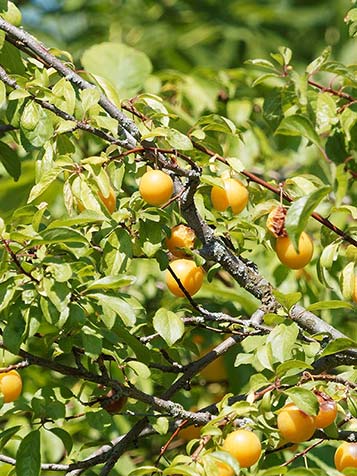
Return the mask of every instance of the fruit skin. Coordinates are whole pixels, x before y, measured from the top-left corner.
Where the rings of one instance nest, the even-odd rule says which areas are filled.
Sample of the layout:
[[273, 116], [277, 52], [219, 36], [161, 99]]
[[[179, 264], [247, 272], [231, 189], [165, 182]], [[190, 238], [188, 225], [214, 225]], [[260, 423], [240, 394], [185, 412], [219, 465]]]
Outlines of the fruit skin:
[[97, 192], [100, 199], [107, 209], [110, 214], [114, 213], [116, 209], [116, 196], [115, 192], [111, 187], [107, 196], [104, 196], [101, 191]]
[[342, 471], [349, 467], [353, 468], [357, 468], [357, 443], [343, 442], [337, 449], [334, 456], [334, 460], [337, 471]]
[[288, 236], [284, 237], [278, 237], [276, 241], [276, 252], [279, 259], [282, 263], [292, 269], [298, 269], [302, 268], [308, 264], [312, 257], [314, 248], [313, 247], [313, 243], [310, 237], [303, 231], [299, 239], [298, 247], [299, 253], [297, 253], [294, 247], [292, 242]]
[[150, 170], [144, 174], [141, 178], [139, 187], [139, 191], [144, 201], [151, 205], [160, 206], [167, 202], [170, 198], [172, 194], [174, 189], [173, 182], [170, 176], [160, 170]]
[[315, 423], [315, 417], [309, 415], [301, 410], [293, 403], [289, 403], [280, 410], [277, 420], [277, 425], [281, 435], [286, 442], [299, 443], [309, 440], [314, 433], [316, 428]]
[[331, 399], [325, 399], [321, 396], [317, 395], [319, 402], [320, 408], [318, 413], [315, 418], [315, 422], [316, 428], [325, 428], [332, 424], [335, 420], [337, 415], [337, 406], [336, 402]]
[[216, 466], [218, 469], [218, 476], [234, 476], [234, 470], [227, 464], [221, 461], [216, 460], [218, 461], [217, 462]]
[[20, 374], [16, 370], [12, 370], [4, 373], [0, 373], [0, 392], [2, 395], [5, 403], [11, 402], [15, 400], [20, 396], [22, 389], [22, 380]]
[[247, 189], [239, 180], [231, 178], [223, 179], [224, 187], [213, 186], [211, 190], [211, 200], [214, 208], [219, 211], [224, 211], [230, 206], [234, 214], [239, 214], [246, 206], [248, 202], [249, 197], [249, 193]]
[[[122, 410], [125, 405], [127, 401], [127, 397], [125, 396], [121, 396], [116, 400], [114, 400], [110, 402], [106, 402], [105, 399], [102, 403], [102, 408], [103, 408], [109, 413], [113, 414], [118, 413]], [[105, 397], [108, 398], [112, 398], [115, 394], [115, 392], [112, 388], [106, 395]]]
[[223, 449], [229, 453], [238, 460], [241, 468], [246, 468], [254, 464], [259, 460], [261, 453], [261, 444], [259, 438], [253, 432], [246, 430], [237, 430], [230, 433], [225, 440], [223, 444]]
[[175, 256], [179, 258], [182, 258], [186, 256], [185, 252], [178, 248], [184, 248], [193, 249], [196, 236], [194, 231], [189, 227], [185, 225], [181, 224], [176, 226], [171, 229], [171, 233], [170, 237], [166, 238], [166, 245], [169, 251]]
[[[186, 442], [190, 441], [193, 439], [199, 439], [201, 435], [200, 430], [201, 430], [199, 426], [194, 425], [190, 425], [190, 426], [185, 427], [180, 431], [179, 436], [182, 439]], [[196, 411], [191, 409], [190, 409], [190, 411]]]
[[[201, 267], [198, 267], [195, 262], [187, 259], [180, 259], [173, 261], [170, 265], [172, 269], [175, 274], [180, 280], [182, 284], [189, 294], [191, 296], [197, 293], [202, 286], [204, 273]], [[185, 296], [183, 292], [174, 278], [168, 269], [166, 272], [166, 283], [169, 289], [175, 296], [179, 297], [183, 297]]]

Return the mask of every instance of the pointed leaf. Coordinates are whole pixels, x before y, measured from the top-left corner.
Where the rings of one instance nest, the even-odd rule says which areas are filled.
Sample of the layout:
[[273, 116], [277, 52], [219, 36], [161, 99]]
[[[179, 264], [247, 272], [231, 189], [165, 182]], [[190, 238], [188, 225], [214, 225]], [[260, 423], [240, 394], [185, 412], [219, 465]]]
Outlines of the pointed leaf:
[[41, 467], [40, 440], [40, 433], [37, 429], [27, 434], [25, 438], [22, 441], [17, 452], [16, 459], [16, 472], [17, 476], [39, 476]]

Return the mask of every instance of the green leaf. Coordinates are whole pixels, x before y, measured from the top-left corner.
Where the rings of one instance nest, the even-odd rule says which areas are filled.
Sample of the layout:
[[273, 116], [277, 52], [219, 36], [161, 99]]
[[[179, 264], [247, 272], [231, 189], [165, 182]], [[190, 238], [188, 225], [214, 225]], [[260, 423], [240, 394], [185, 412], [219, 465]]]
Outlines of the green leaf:
[[318, 94], [316, 109], [316, 118], [317, 130], [318, 134], [324, 134], [330, 131], [332, 126], [338, 122], [337, 111], [337, 106], [335, 101], [328, 92]]
[[40, 438], [40, 434], [39, 430], [34, 430], [26, 435], [26, 436], [22, 441], [17, 451], [16, 458], [16, 472], [17, 476], [39, 476], [41, 468]]
[[273, 293], [273, 294], [279, 303], [288, 311], [302, 298], [302, 294], [300, 292], [296, 292], [287, 294], [285, 294], [281, 292], [274, 288]]
[[8, 323], [3, 333], [3, 337], [4, 343], [7, 349], [11, 351], [12, 353], [17, 354], [23, 341], [23, 336], [25, 329], [26, 324], [20, 309], [17, 304], [16, 306], [13, 306], [12, 311], [8, 319]]
[[42, 232], [42, 239], [35, 239], [31, 241], [31, 245], [42, 244], [69, 243], [70, 242], [75, 243], [79, 243], [88, 244], [87, 239], [79, 232], [71, 228], [67, 227], [59, 227], [57, 228], [48, 228]]
[[21, 163], [17, 154], [17, 153], [6, 144], [0, 141], [0, 160], [8, 173], [13, 177], [16, 182], [21, 174]]
[[86, 114], [89, 109], [97, 104], [100, 98], [100, 91], [96, 89], [86, 89], [79, 92], [81, 100], [81, 104], [83, 109], [84, 114]]
[[133, 350], [136, 356], [140, 361], [144, 362], [148, 362], [152, 360], [152, 353], [145, 345], [141, 343], [139, 339], [130, 333], [127, 329], [122, 326], [117, 325], [113, 327], [113, 331], [121, 338], [123, 342], [125, 342], [128, 347]]
[[58, 437], [62, 442], [66, 450], [68, 456], [70, 454], [73, 446], [73, 441], [71, 435], [66, 431], [61, 428], [52, 428], [48, 431], [50, 431]]
[[157, 431], [160, 435], [163, 435], [167, 434], [169, 427], [169, 420], [165, 417], [159, 417], [157, 420], [152, 426], [156, 432]]
[[23, 426], [19, 425], [7, 429], [3, 431], [0, 435], [0, 447], [3, 448], [7, 443], [22, 427]]
[[325, 48], [321, 55], [317, 58], [314, 60], [307, 66], [306, 71], [309, 74], [311, 74], [318, 71], [321, 67], [324, 63], [325, 64], [331, 54], [331, 48], [330, 46], [326, 48]]
[[351, 349], [357, 349], [357, 344], [353, 340], [346, 338], [339, 338], [329, 343], [325, 348], [320, 357], [324, 357], [325, 356], [334, 354], [343, 351]]
[[298, 326], [294, 323], [289, 323], [289, 325], [281, 324], [275, 327], [267, 337], [267, 343], [270, 343], [272, 349], [272, 353], [274, 357], [277, 361], [282, 363], [291, 358], [294, 346], [299, 334], [299, 330]]
[[120, 276], [107, 276], [103, 278], [93, 281], [86, 285], [86, 290], [103, 289], [118, 289], [122, 287], [126, 287], [133, 284], [137, 279], [133, 276], [118, 275]]
[[352, 304], [338, 300], [329, 300], [325, 301], [321, 301], [314, 303], [307, 307], [307, 310], [314, 312], [321, 310], [330, 309], [340, 309], [342, 308], [353, 309], [354, 306]]
[[99, 336], [92, 334], [90, 329], [86, 328], [87, 329], [82, 330], [81, 334], [82, 342], [85, 352], [89, 356], [94, 359], [98, 358], [102, 351], [102, 338]]
[[297, 250], [299, 237], [306, 227], [307, 222], [311, 214], [322, 200], [331, 190], [330, 186], [325, 186], [316, 190], [311, 193], [300, 198], [291, 204], [288, 210], [285, 221], [285, 228], [295, 247]]
[[92, 46], [86, 50], [82, 56], [81, 61], [85, 69], [89, 72], [102, 77], [110, 81], [116, 88], [119, 92], [121, 98], [127, 98], [136, 94], [142, 87], [151, 72], [152, 68], [149, 58], [143, 53], [121, 43], [115, 43], [106, 42]]
[[193, 148], [193, 146], [191, 140], [185, 135], [178, 131], [174, 129], [169, 129], [167, 134], [166, 139], [172, 148], [180, 150], [189, 150]]
[[155, 466], [141, 466], [140, 468], [134, 469], [134, 470], [130, 472], [128, 476], [142, 476], [148, 474], [157, 473], [158, 471], [157, 467]]
[[315, 395], [310, 391], [306, 389], [299, 387], [294, 387], [284, 391], [298, 407], [300, 409], [309, 415], [316, 416], [319, 410], [319, 404], [317, 399]]
[[[301, 371], [301, 370], [312, 369], [313, 367], [306, 362], [305, 361], [295, 360], [290, 360], [280, 364], [276, 369], [276, 374], [279, 378], [284, 377], [288, 372], [289, 374], [290, 375], [295, 375]], [[290, 371], [294, 370], [294, 372]]]
[[136, 321], [136, 317], [134, 309], [123, 299], [119, 297], [113, 296], [97, 293], [87, 294], [87, 297], [91, 297], [97, 300], [104, 307], [102, 308], [107, 308], [119, 316], [125, 325], [130, 327], [134, 325]]
[[275, 132], [277, 134], [292, 136], [302, 136], [306, 138], [313, 143], [320, 146], [320, 139], [315, 131], [313, 126], [310, 121], [306, 117], [299, 115], [293, 115], [284, 118]]
[[259, 472], [259, 476], [282, 476], [286, 474], [289, 468], [280, 466], [276, 466], [265, 470], [263, 470]]
[[174, 313], [163, 308], [160, 308], [156, 313], [153, 319], [153, 325], [155, 330], [156, 330], [169, 346], [171, 346], [177, 341], [181, 338], [184, 332], [184, 325], [181, 319]]
[[130, 361], [127, 363], [127, 367], [130, 367], [134, 372], [137, 376], [144, 380], [149, 378], [151, 374], [151, 372], [148, 366], [141, 362], [135, 361]]
[[48, 189], [52, 182], [54, 182], [62, 171], [62, 169], [58, 167], [53, 167], [46, 173], [41, 176], [41, 180], [31, 189], [30, 195], [28, 201], [29, 204], [33, 201]]

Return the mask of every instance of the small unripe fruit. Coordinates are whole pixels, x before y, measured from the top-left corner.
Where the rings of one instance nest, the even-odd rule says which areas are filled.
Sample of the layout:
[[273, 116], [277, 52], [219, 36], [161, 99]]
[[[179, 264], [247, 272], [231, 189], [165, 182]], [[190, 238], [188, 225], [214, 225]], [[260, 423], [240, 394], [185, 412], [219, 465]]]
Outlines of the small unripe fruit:
[[278, 414], [277, 423], [278, 428], [281, 435], [287, 442], [298, 443], [309, 440], [314, 433], [316, 428], [315, 423], [315, 418], [307, 414], [301, 410], [293, 403], [289, 403], [282, 408]]
[[[198, 292], [201, 287], [203, 282], [203, 278], [204, 274], [202, 268], [197, 266], [194, 261], [186, 259], [180, 259], [173, 261], [170, 265], [173, 271], [180, 281], [190, 296], [191, 296]], [[176, 296], [181, 297], [185, 296], [183, 292], [174, 278], [168, 269], [166, 272], [166, 283], [170, 291]]]
[[316, 428], [325, 428], [332, 424], [335, 420], [337, 415], [337, 406], [336, 402], [331, 399], [325, 399], [319, 395], [317, 396], [319, 403], [319, 412], [315, 418], [315, 422]]
[[171, 229], [171, 236], [166, 239], [166, 245], [168, 249], [173, 255], [177, 257], [182, 258], [186, 255], [184, 251], [180, 250], [180, 248], [184, 248], [193, 249], [196, 236], [194, 231], [189, 227], [185, 225], [181, 224], [176, 226]]
[[249, 197], [249, 193], [247, 189], [239, 180], [231, 178], [223, 179], [224, 188], [216, 186], [213, 186], [211, 190], [211, 200], [214, 208], [219, 211], [223, 211], [230, 207], [235, 214], [240, 213], [246, 206], [248, 202]]
[[302, 268], [307, 265], [310, 261], [312, 257], [313, 253], [313, 243], [310, 237], [303, 231], [299, 239], [298, 248], [298, 252], [296, 251], [292, 242], [288, 236], [284, 237], [278, 237], [276, 241], [276, 252], [279, 259], [282, 263], [292, 269], [298, 269]]
[[259, 459], [261, 454], [261, 444], [259, 439], [253, 432], [246, 430], [236, 430], [229, 434], [228, 435], [223, 444], [223, 449], [229, 453], [238, 460], [240, 467], [245, 468], [249, 467], [256, 463]]
[[342, 471], [347, 468], [357, 468], [357, 443], [343, 442], [337, 449], [335, 453], [334, 460], [337, 471]]
[[144, 174], [141, 178], [139, 187], [139, 191], [144, 201], [151, 205], [160, 206], [167, 202], [170, 198], [172, 194], [174, 189], [173, 182], [170, 176], [160, 170], [150, 170]]
[[1, 393], [5, 403], [11, 402], [15, 400], [20, 396], [22, 389], [22, 380], [20, 374], [16, 370], [12, 370], [4, 373], [0, 373], [0, 393]]

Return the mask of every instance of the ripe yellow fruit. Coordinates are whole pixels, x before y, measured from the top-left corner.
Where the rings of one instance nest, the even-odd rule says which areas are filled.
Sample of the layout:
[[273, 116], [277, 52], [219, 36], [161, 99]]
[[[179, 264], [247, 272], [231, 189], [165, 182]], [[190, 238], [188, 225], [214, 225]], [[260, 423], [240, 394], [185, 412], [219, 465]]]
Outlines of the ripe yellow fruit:
[[298, 249], [297, 253], [292, 242], [288, 236], [284, 237], [278, 237], [276, 241], [276, 252], [279, 259], [282, 263], [292, 269], [298, 269], [302, 268], [308, 264], [312, 257], [314, 248], [313, 247], [313, 243], [310, 237], [303, 231], [299, 238]]
[[[202, 285], [204, 273], [202, 268], [197, 266], [194, 261], [186, 259], [180, 259], [173, 261], [170, 265], [172, 269], [176, 276], [177, 276], [188, 293], [191, 296], [198, 292]], [[182, 297], [185, 295], [174, 278], [168, 269], [166, 272], [166, 283], [169, 289], [175, 296]]]
[[186, 255], [184, 251], [180, 250], [180, 248], [184, 248], [193, 249], [196, 236], [194, 231], [189, 227], [185, 225], [181, 224], [176, 226], [171, 229], [171, 236], [166, 239], [166, 245], [170, 252], [175, 256], [181, 258], [185, 257]]
[[150, 170], [143, 175], [140, 181], [139, 191], [144, 201], [151, 205], [160, 206], [167, 202], [170, 198], [172, 194], [174, 189], [173, 182], [170, 176], [160, 170]]
[[235, 214], [240, 213], [246, 206], [248, 202], [249, 194], [247, 189], [239, 180], [231, 178], [223, 179], [224, 187], [213, 186], [211, 190], [211, 200], [214, 208], [219, 211], [223, 211], [230, 207]]
[[347, 468], [357, 468], [357, 443], [343, 442], [337, 449], [335, 453], [334, 460], [337, 471], [342, 471]]
[[20, 374], [16, 370], [12, 370], [4, 373], [0, 373], [0, 392], [2, 395], [5, 403], [11, 402], [15, 400], [20, 396], [22, 389], [22, 380]]
[[229, 434], [225, 440], [223, 444], [223, 449], [229, 453], [238, 460], [240, 467], [246, 468], [254, 464], [259, 460], [261, 453], [261, 444], [259, 439], [253, 432], [246, 430], [236, 430]]
[[318, 395], [317, 397], [319, 401], [319, 412], [315, 418], [315, 422], [316, 428], [325, 428], [332, 424], [336, 418], [337, 414], [337, 406], [336, 402], [331, 399], [325, 399]]
[[101, 191], [97, 192], [100, 199], [107, 209], [110, 214], [114, 213], [116, 209], [116, 195], [114, 190], [110, 187], [109, 192], [107, 196], [104, 196]]
[[227, 464], [221, 461], [218, 461], [217, 459], [217, 463], [216, 465], [218, 469], [218, 476], [234, 476], [235, 473], [234, 472], [232, 468]]
[[301, 410], [293, 403], [289, 403], [280, 410], [277, 420], [277, 425], [281, 435], [288, 442], [297, 443], [309, 440], [314, 433], [316, 428], [315, 421], [315, 417], [309, 415]]

